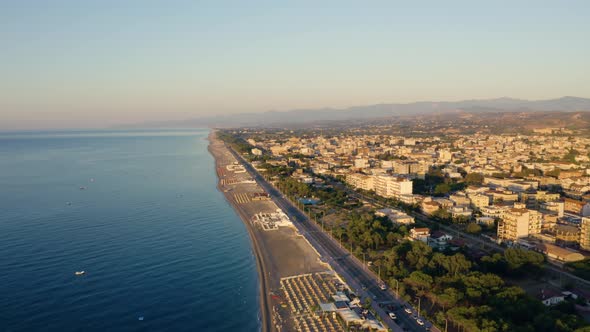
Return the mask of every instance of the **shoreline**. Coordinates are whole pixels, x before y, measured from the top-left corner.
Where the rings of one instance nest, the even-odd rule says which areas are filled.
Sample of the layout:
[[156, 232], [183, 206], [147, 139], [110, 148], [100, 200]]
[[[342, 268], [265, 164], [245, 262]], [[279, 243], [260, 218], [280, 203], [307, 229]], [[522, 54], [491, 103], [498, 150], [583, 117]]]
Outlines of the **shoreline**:
[[[239, 216], [247, 229], [251, 240], [252, 248], [256, 259], [260, 285], [260, 318], [262, 331], [283, 331], [300, 330], [306, 324], [306, 320], [320, 324], [321, 319], [308, 313], [312, 310], [307, 301], [319, 305], [320, 293], [327, 297], [332, 296], [323, 290], [316, 289], [313, 297], [309, 299], [310, 293], [304, 291], [293, 293], [283, 286], [294, 278], [335, 272], [329, 264], [324, 261], [321, 255], [294, 221], [297, 220], [272, 189], [268, 188], [255, 172], [242, 159], [240, 155], [216, 137], [217, 131], [212, 129], [209, 135], [209, 151], [215, 160], [218, 183], [217, 187]], [[300, 304], [293, 303], [293, 298], [304, 303], [307, 309], [303, 310]], [[315, 276], [323, 280], [321, 276]]]
[[[321, 326], [320, 330], [325, 330], [323, 324], [331, 324], [335, 331], [347, 330], [335, 316], [315, 315], [304, 314], [315, 310], [310, 304], [321, 305], [318, 292], [300, 291], [301, 286], [289, 287], [289, 280], [316, 274], [328, 273], [338, 279], [337, 283], [358, 295], [361, 300], [367, 298], [390, 301], [391, 297], [382, 298], [380, 283], [372, 271], [368, 271], [365, 265], [345, 250], [338, 242], [325, 233], [319, 230], [319, 226], [311, 222], [306, 215], [283, 196], [273, 185], [269, 183], [238, 153], [217, 138], [218, 153], [221, 158], [225, 157], [225, 168], [217, 169], [224, 194], [241, 216], [252, 235], [253, 245], [257, 246], [261, 243], [264, 254], [260, 254], [263, 267], [268, 274], [263, 276], [269, 289], [268, 297], [273, 296], [267, 303], [272, 315], [270, 324], [274, 330], [283, 330], [283, 323], [289, 324], [286, 330], [308, 330], [315, 331], [316, 324]], [[270, 212], [261, 204], [255, 204], [251, 201], [247, 204], [240, 198], [247, 190], [248, 185], [243, 184], [245, 179], [251, 180], [251, 184], [266, 193], [272, 203], [273, 211], [282, 211], [290, 218], [289, 236], [281, 235], [282, 226], [277, 230], [264, 230], [244, 216], [254, 217], [254, 212]], [[373, 325], [380, 330], [402, 331], [401, 327], [391, 320], [377, 302], [372, 302], [371, 306], [381, 322], [374, 318], [370, 319]], [[277, 296], [272, 290], [274, 285], [277, 292], [284, 295], [285, 302], [278, 301], [274, 307]], [[336, 291], [324, 291], [324, 297], [330, 298]], [[325, 318], [334, 320], [329, 323], [320, 321]], [[230, 199], [230, 190], [235, 199]], [[300, 299], [294, 303], [293, 298]], [[244, 173], [248, 176], [237, 176]], [[243, 208], [246, 214], [240, 213]], [[250, 208], [254, 204], [255, 211]], [[229, 153], [224, 156], [223, 152]]]
[[214, 150], [213, 143], [220, 141], [215, 136], [215, 130], [211, 129], [208, 136], [209, 145], [208, 146], [208, 152], [213, 156], [215, 164], [217, 180], [217, 188], [224, 196], [226, 200], [238, 215], [247, 229], [255, 258], [256, 262], [259, 279], [259, 295], [261, 332], [271, 332], [276, 330], [272, 324], [271, 311], [272, 305], [269, 296], [271, 290], [269, 278], [267, 276], [271, 274], [268, 271], [264, 256], [261, 251], [261, 247], [253, 228], [249, 220], [244, 211], [237, 205], [226, 190], [224, 192], [221, 181], [221, 177], [218, 171], [220, 164], [219, 156]]

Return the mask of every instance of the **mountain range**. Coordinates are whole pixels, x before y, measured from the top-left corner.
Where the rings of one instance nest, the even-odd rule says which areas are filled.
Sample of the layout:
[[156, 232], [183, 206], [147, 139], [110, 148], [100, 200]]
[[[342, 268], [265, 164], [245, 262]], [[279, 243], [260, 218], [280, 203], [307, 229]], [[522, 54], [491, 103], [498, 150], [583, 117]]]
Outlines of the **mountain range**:
[[221, 127], [246, 126], [278, 126], [330, 121], [366, 120], [399, 116], [428, 115], [466, 112], [471, 114], [484, 113], [515, 112], [583, 112], [590, 111], [590, 99], [568, 96], [557, 99], [541, 100], [526, 100], [503, 97], [503, 98], [446, 102], [424, 102], [380, 104], [353, 107], [342, 109], [325, 108], [317, 109], [301, 109], [286, 111], [271, 111], [260, 113], [249, 113], [213, 116], [190, 119], [179, 122], [172, 122], [152, 123], [151, 126], [198, 126]]

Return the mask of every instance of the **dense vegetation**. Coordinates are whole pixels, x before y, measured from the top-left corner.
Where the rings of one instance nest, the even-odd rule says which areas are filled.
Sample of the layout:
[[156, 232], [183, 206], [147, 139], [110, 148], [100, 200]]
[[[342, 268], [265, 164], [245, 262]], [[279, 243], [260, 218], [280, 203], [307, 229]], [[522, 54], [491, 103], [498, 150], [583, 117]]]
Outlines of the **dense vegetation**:
[[217, 137], [222, 140], [227, 144], [228, 144], [236, 151], [241, 154], [250, 153], [253, 146], [245, 140], [239, 136], [233, 135], [227, 132], [218, 132]]
[[587, 280], [590, 280], [590, 259], [584, 259], [586, 260], [575, 262], [569, 263], [565, 266], [570, 269], [571, 269], [574, 274], [578, 276]]
[[[389, 286], [407, 300], [416, 303], [420, 300], [423, 311], [439, 326], [448, 325], [464, 331], [576, 331], [583, 331], [584, 323], [568, 304], [549, 308], [545, 306], [538, 300], [527, 295], [522, 288], [504, 283], [505, 278], [533, 277], [541, 274], [545, 256], [538, 253], [520, 249], [507, 249], [504, 253], [485, 256], [479, 260], [473, 259], [463, 252], [437, 252], [423, 242], [407, 240], [408, 227], [394, 225], [385, 218], [375, 216], [372, 212], [352, 208], [344, 217], [327, 226], [335, 238], [351, 249], [356, 257], [373, 261], [372, 267]], [[322, 201], [330, 201], [329, 196], [345, 196], [334, 189], [326, 191], [289, 179], [281, 179], [282, 190], [292, 195], [311, 197], [322, 197]]]
[[467, 185], [483, 181], [483, 175], [476, 173], [468, 174], [469, 177], [464, 181], [450, 178], [445, 176], [442, 172], [440, 168], [435, 168], [426, 173], [424, 179], [413, 179], [413, 191], [417, 194], [439, 196], [444, 196], [454, 191], [462, 190]]
[[289, 178], [281, 178], [277, 185], [283, 191], [301, 198], [314, 198], [318, 199], [329, 207], [340, 208], [344, 207], [348, 197], [344, 192], [336, 190], [329, 186], [321, 187], [314, 187], [300, 182], [292, 178], [288, 177]]

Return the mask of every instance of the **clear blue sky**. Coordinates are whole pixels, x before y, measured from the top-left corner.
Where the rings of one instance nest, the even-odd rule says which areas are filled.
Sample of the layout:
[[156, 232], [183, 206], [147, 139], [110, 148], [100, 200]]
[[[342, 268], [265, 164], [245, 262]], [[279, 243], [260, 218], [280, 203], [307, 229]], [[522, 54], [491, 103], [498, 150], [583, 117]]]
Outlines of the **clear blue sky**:
[[0, 0], [0, 129], [80, 127], [101, 127], [115, 124], [198, 117], [206, 115], [319, 107], [341, 107], [378, 103], [506, 97], [546, 99], [568, 95], [590, 98], [590, 1], [240, 1], [107, 1], [76, 0], [60, 1]]

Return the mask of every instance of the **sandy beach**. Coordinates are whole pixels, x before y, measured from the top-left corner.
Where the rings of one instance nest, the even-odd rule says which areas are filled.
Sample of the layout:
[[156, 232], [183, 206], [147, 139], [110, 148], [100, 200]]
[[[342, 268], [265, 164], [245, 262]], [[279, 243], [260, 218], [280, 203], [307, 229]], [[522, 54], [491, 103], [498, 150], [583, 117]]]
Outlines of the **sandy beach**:
[[215, 159], [217, 173], [219, 181], [218, 188], [234, 208], [246, 226], [251, 239], [253, 252], [256, 258], [260, 282], [261, 330], [266, 331], [293, 330], [289, 317], [290, 313], [285, 307], [278, 294], [281, 294], [281, 278], [305, 274], [322, 272], [331, 270], [329, 266], [321, 261], [317, 252], [294, 227], [287, 224], [264, 230], [260, 223], [255, 223], [256, 215], [261, 213], [270, 214], [277, 214], [278, 206], [266, 196], [262, 188], [238, 165], [237, 161], [223, 142], [217, 139], [213, 129], [209, 136], [209, 150]]

